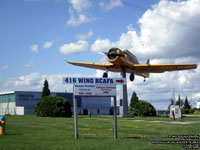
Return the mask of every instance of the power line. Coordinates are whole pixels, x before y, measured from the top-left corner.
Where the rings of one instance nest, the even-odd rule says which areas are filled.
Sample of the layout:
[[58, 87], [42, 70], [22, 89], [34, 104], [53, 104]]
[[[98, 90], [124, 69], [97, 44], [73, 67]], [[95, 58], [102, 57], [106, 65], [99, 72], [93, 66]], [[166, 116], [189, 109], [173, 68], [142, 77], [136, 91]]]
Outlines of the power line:
[[[174, 21], [174, 23], [185, 25], [194, 29], [195, 30], [200, 31], [200, 28], [185, 22], [178, 20], [174, 20], [176, 19], [171, 18], [160, 13], [156, 12], [156, 14], [160, 16], [169, 20]], [[121, 0], [122, 3], [126, 6], [131, 8], [135, 7], [133, 8], [138, 8], [138, 9], [147, 11], [148, 9], [144, 7], [131, 3], [124, 0]]]

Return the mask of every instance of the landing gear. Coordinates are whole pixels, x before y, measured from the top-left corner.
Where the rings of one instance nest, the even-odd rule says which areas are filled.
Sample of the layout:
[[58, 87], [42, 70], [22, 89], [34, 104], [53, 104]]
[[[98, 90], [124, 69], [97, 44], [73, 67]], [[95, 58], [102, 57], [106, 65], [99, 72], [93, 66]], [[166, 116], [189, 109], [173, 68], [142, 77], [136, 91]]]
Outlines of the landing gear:
[[106, 72], [103, 73], [103, 78], [107, 78], [108, 77], [108, 73]]
[[130, 75], [130, 81], [134, 81], [135, 76], [133, 71]]
[[144, 83], [146, 80], [146, 78], [144, 78]]

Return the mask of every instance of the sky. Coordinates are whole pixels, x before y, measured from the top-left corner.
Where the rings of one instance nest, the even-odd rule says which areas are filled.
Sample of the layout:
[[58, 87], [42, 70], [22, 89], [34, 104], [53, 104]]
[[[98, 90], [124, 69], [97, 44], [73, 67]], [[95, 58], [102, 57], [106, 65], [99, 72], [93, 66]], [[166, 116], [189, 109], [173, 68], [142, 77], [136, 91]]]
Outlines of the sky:
[[[142, 77], [136, 76], [135, 81], [131, 83], [127, 78], [128, 94], [128, 100], [135, 90], [139, 99], [149, 101], [158, 109], [164, 109], [169, 105], [173, 89], [174, 89], [176, 98], [180, 94], [183, 101], [187, 95], [189, 102], [200, 99], [200, 41], [200, 0], [96, 0], [0, 0], [0, 91], [25, 90], [41, 91], [45, 78], [48, 80], [51, 91], [58, 92], [72, 92], [72, 85], [67, 85], [62, 83], [62, 78], [69, 76], [102, 77], [103, 71], [73, 66], [66, 63], [66, 60], [71, 61], [105, 63], [109, 63], [104, 55], [100, 55], [99, 52], [106, 52], [113, 47], [117, 47], [122, 50], [127, 49], [137, 56], [140, 63], [145, 63], [148, 58], [151, 64], [186, 63], [194, 63], [198, 65], [197, 69], [177, 72], [167, 72], [160, 74], [151, 74], [149, 78], [144, 83]], [[109, 72], [109, 77], [119, 77], [119, 73], [113, 73]], [[117, 90], [119, 94], [119, 86]]]

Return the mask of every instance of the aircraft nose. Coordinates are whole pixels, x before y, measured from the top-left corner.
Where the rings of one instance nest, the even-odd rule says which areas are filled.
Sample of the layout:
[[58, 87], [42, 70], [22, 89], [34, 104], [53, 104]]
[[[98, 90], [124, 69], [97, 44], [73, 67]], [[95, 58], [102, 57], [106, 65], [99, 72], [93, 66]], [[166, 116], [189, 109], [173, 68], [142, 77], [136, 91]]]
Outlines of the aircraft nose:
[[117, 56], [117, 50], [120, 50], [117, 48], [111, 48], [108, 52], [107, 54], [108, 58], [112, 60], [116, 58]]

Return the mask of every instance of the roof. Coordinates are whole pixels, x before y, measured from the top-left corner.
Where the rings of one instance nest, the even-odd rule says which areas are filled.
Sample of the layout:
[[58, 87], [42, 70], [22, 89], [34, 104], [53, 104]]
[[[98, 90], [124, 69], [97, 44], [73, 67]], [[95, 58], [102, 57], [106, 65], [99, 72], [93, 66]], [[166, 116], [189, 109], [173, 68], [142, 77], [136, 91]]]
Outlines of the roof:
[[0, 92], [0, 95], [10, 94], [14, 94], [16, 92], [14, 91], [3, 91], [5, 92]]

